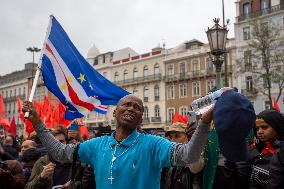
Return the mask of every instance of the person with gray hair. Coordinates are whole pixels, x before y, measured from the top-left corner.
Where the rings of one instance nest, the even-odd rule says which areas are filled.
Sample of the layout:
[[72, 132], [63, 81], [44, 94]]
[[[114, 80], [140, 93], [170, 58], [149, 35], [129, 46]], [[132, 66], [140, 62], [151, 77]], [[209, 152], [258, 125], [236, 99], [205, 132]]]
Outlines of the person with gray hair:
[[119, 100], [116, 108], [113, 113], [116, 120], [116, 131], [110, 136], [104, 136], [95, 138], [84, 142], [79, 145], [63, 144], [55, 139], [40, 119], [32, 103], [27, 101], [24, 103], [23, 112], [29, 112], [29, 118], [42, 142], [52, 156], [59, 161], [72, 162], [74, 154], [78, 155], [80, 161], [91, 165], [94, 169], [96, 180], [96, 187], [99, 189], [121, 189], [134, 188], [141, 189], [145, 188], [160, 189], [160, 181], [161, 171], [163, 167], [178, 166], [184, 166], [198, 161], [201, 153], [206, 143], [210, 125], [212, 118], [213, 108], [203, 114], [195, 132], [189, 142], [185, 144], [171, 142], [167, 139], [151, 135], [147, 135], [137, 132], [137, 128], [142, 122], [142, 117], [144, 109], [141, 99], [134, 95], [128, 95]]

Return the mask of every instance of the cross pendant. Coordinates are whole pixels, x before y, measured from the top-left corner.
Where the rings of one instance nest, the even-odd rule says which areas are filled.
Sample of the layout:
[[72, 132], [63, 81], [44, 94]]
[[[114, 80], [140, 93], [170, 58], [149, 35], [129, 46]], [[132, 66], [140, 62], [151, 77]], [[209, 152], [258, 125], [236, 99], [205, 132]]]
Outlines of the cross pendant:
[[111, 185], [114, 178], [113, 179], [112, 175], [108, 178], [108, 180], [109, 178]]

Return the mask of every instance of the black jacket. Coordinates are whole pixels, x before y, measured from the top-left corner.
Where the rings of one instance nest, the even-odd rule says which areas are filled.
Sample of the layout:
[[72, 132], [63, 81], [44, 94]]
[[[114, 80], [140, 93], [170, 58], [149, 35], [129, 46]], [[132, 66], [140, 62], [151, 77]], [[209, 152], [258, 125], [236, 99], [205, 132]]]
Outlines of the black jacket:
[[161, 183], [161, 189], [185, 189], [202, 188], [202, 172], [195, 174], [191, 173], [189, 168], [187, 167], [173, 167], [169, 168], [164, 168], [162, 172]]
[[280, 142], [282, 143], [280, 146], [279, 150], [277, 150], [277, 151], [272, 158], [270, 164], [270, 168], [269, 173], [270, 173], [269, 177], [270, 189], [284, 189], [284, 142]]

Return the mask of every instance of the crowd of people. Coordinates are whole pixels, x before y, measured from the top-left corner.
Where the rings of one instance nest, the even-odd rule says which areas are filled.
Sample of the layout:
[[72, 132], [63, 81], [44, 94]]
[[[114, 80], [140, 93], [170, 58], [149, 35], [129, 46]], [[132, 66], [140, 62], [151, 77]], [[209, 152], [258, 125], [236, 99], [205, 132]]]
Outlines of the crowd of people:
[[[157, 136], [144, 132], [141, 128], [143, 113], [143, 103], [139, 98], [133, 95], [124, 96], [118, 103], [113, 115], [116, 120], [116, 130], [112, 133], [105, 131], [96, 133], [96, 137], [85, 141], [80, 136], [78, 131], [71, 130], [60, 125], [54, 129], [48, 129], [40, 119], [32, 103], [24, 102], [23, 112], [30, 112], [29, 118], [37, 134], [27, 140], [19, 142], [13, 136], [7, 135], [1, 144], [0, 153], [1, 162], [0, 167], [0, 188], [19, 189], [23, 188], [32, 189], [86, 188], [111, 189], [129, 188], [146, 189], [231, 189], [284, 189], [284, 125], [284, 115], [275, 110], [265, 110], [255, 116], [251, 112], [251, 107], [245, 107], [245, 103], [239, 103], [237, 108], [228, 107], [235, 116], [240, 111], [244, 111], [235, 119], [231, 119], [229, 113], [220, 114], [220, 108], [223, 112], [226, 108], [217, 104], [202, 115], [196, 121], [188, 123], [177, 122], [172, 124], [163, 137]], [[228, 151], [224, 151], [223, 143], [230, 140], [218, 136], [220, 130], [219, 117], [225, 117], [222, 122], [238, 126], [241, 132], [243, 124], [252, 130], [246, 137], [247, 152], [240, 152], [238, 145], [230, 147], [241, 160], [230, 156]], [[241, 99], [240, 94], [228, 90], [232, 95], [226, 96], [232, 101]], [[233, 135], [228, 137], [235, 140]], [[236, 123], [229, 122], [228, 118]], [[244, 122], [238, 122], [240, 118]]]

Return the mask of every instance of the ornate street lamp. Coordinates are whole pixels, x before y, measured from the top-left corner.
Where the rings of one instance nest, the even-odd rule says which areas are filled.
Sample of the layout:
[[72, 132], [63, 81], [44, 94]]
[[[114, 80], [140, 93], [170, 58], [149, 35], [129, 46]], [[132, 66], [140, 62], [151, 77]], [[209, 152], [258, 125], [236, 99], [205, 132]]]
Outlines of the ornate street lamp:
[[32, 52], [32, 58], [33, 62], [32, 60], [33, 65], [32, 72], [32, 82], [33, 80], [34, 75], [33, 77], [34, 74], [33, 73], [35, 61], [34, 63], [34, 55], [35, 53], [40, 51], [42, 49], [40, 49], [36, 47], [28, 47], [26, 50], [30, 52]]
[[225, 57], [223, 56], [225, 52], [227, 35], [228, 31], [226, 27], [223, 27], [219, 25], [219, 18], [212, 19], [214, 20], [215, 25], [211, 28], [208, 27], [208, 30], [206, 32], [209, 43], [210, 48], [210, 52], [209, 55], [210, 59], [215, 66], [216, 70], [216, 85], [217, 89], [220, 89], [222, 87], [221, 72], [223, 62]]

